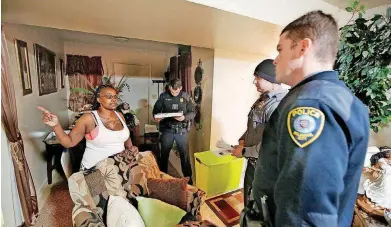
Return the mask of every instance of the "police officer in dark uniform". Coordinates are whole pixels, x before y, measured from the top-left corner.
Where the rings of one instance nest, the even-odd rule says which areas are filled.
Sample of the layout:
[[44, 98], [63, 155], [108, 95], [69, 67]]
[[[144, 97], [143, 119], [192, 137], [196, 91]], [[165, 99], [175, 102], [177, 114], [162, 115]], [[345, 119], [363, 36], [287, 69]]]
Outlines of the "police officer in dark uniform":
[[168, 113], [183, 112], [183, 116], [159, 119], [155, 118], [156, 121], [159, 122], [159, 130], [161, 133], [161, 157], [160, 164], [161, 171], [167, 173], [168, 167], [169, 154], [173, 146], [173, 142], [175, 141], [180, 155], [182, 171], [184, 176], [190, 178], [189, 184], [192, 184], [192, 172], [189, 159], [188, 144], [188, 132], [191, 126], [191, 122], [194, 118], [196, 114], [194, 105], [189, 94], [183, 91], [182, 88], [181, 80], [176, 78], [170, 81], [169, 84], [168, 91], [163, 92], [155, 104], [153, 110], [153, 114], [154, 116], [159, 113]]
[[253, 193], [257, 206], [261, 207], [266, 204], [271, 218], [271, 222], [276, 226], [351, 226], [355, 201], [357, 196], [357, 191], [368, 143], [369, 129], [368, 109], [358, 100], [338, 77], [338, 73], [332, 70], [338, 48], [338, 25], [333, 17], [320, 11], [313, 11], [293, 21], [283, 29], [278, 46], [279, 55], [275, 60], [277, 81], [292, 86], [289, 92], [274, 111], [264, 132], [261, 148], [255, 172], [253, 187]]

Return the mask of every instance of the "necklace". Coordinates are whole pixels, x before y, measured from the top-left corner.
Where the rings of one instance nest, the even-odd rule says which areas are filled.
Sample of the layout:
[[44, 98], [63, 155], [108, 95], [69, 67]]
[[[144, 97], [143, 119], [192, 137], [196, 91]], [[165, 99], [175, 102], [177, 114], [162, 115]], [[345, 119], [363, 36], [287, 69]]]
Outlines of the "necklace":
[[111, 117], [112, 117], [113, 113], [111, 113], [107, 115], [106, 116], [101, 113], [100, 115], [98, 110], [97, 112], [98, 114], [101, 118], [108, 119]]

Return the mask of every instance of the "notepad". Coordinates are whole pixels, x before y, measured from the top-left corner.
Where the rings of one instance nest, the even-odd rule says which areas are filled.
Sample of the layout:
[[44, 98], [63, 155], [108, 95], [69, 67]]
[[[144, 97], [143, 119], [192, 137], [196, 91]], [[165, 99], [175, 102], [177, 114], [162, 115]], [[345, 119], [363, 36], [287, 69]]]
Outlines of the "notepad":
[[159, 113], [154, 115], [155, 120], [157, 118], [166, 118], [175, 117], [179, 117], [183, 116], [183, 112], [177, 112], [175, 113]]

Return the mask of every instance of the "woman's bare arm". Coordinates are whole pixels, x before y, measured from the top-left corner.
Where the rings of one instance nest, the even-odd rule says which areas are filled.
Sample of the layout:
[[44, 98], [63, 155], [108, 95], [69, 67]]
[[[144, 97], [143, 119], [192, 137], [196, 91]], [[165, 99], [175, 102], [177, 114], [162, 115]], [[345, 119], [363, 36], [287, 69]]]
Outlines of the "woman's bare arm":
[[55, 132], [59, 140], [64, 147], [68, 148], [76, 146], [84, 137], [88, 132], [87, 131], [87, 125], [90, 123], [91, 119], [91, 115], [89, 114], [84, 114], [76, 123], [76, 124], [69, 134], [66, 134], [62, 128], [60, 124], [57, 125], [52, 128]]
[[59, 123], [58, 117], [56, 115], [41, 107], [37, 107], [42, 111], [43, 115], [42, 121], [46, 124], [52, 127], [54, 132], [55, 132], [57, 138], [60, 142], [63, 147], [68, 148], [76, 146], [81, 140], [82, 140], [86, 133], [87, 125], [92, 119], [91, 118], [90, 114], [84, 114], [77, 122], [75, 126], [71, 131], [69, 134], [66, 134], [64, 130], [60, 124]]
[[[134, 148], [133, 143], [132, 145], [131, 137], [130, 137], [125, 141], [124, 145], [125, 143], [125, 148], [129, 150], [133, 150]], [[119, 114], [123, 121], [126, 122], [126, 121], [122, 113], [120, 111]], [[127, 127], [125, 123], [124, 127]]]

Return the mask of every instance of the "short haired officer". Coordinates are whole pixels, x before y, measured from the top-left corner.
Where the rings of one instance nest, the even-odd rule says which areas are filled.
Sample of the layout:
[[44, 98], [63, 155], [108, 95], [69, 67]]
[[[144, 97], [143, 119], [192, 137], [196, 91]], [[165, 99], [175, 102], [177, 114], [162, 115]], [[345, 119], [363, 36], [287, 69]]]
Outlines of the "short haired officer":
[[333, 17], [320, 11], [314, 11], [306, 14], [287, 25], [282, 31], [277, 48], [279, 54], [275, 60], [277, 81], [292, 86], [289, 92], [280, 103], [272, 115], [264, 132], [260, 155], [257, 163], [253, 185], [254, 198], [259, 208], [262, 204], [262, 200], [266, 199], [272, 221], [275, 226], [351, 226], [355, 201], [357, 196], [357, 191], [368, 143], [369, 131], [369, 120], [368, 109], [359, 99], [355, 97], [345, 84], [339, 80], [337, 72], [333, 71], [333, 66], [337, 55], [339, 38], [337, 23]]

